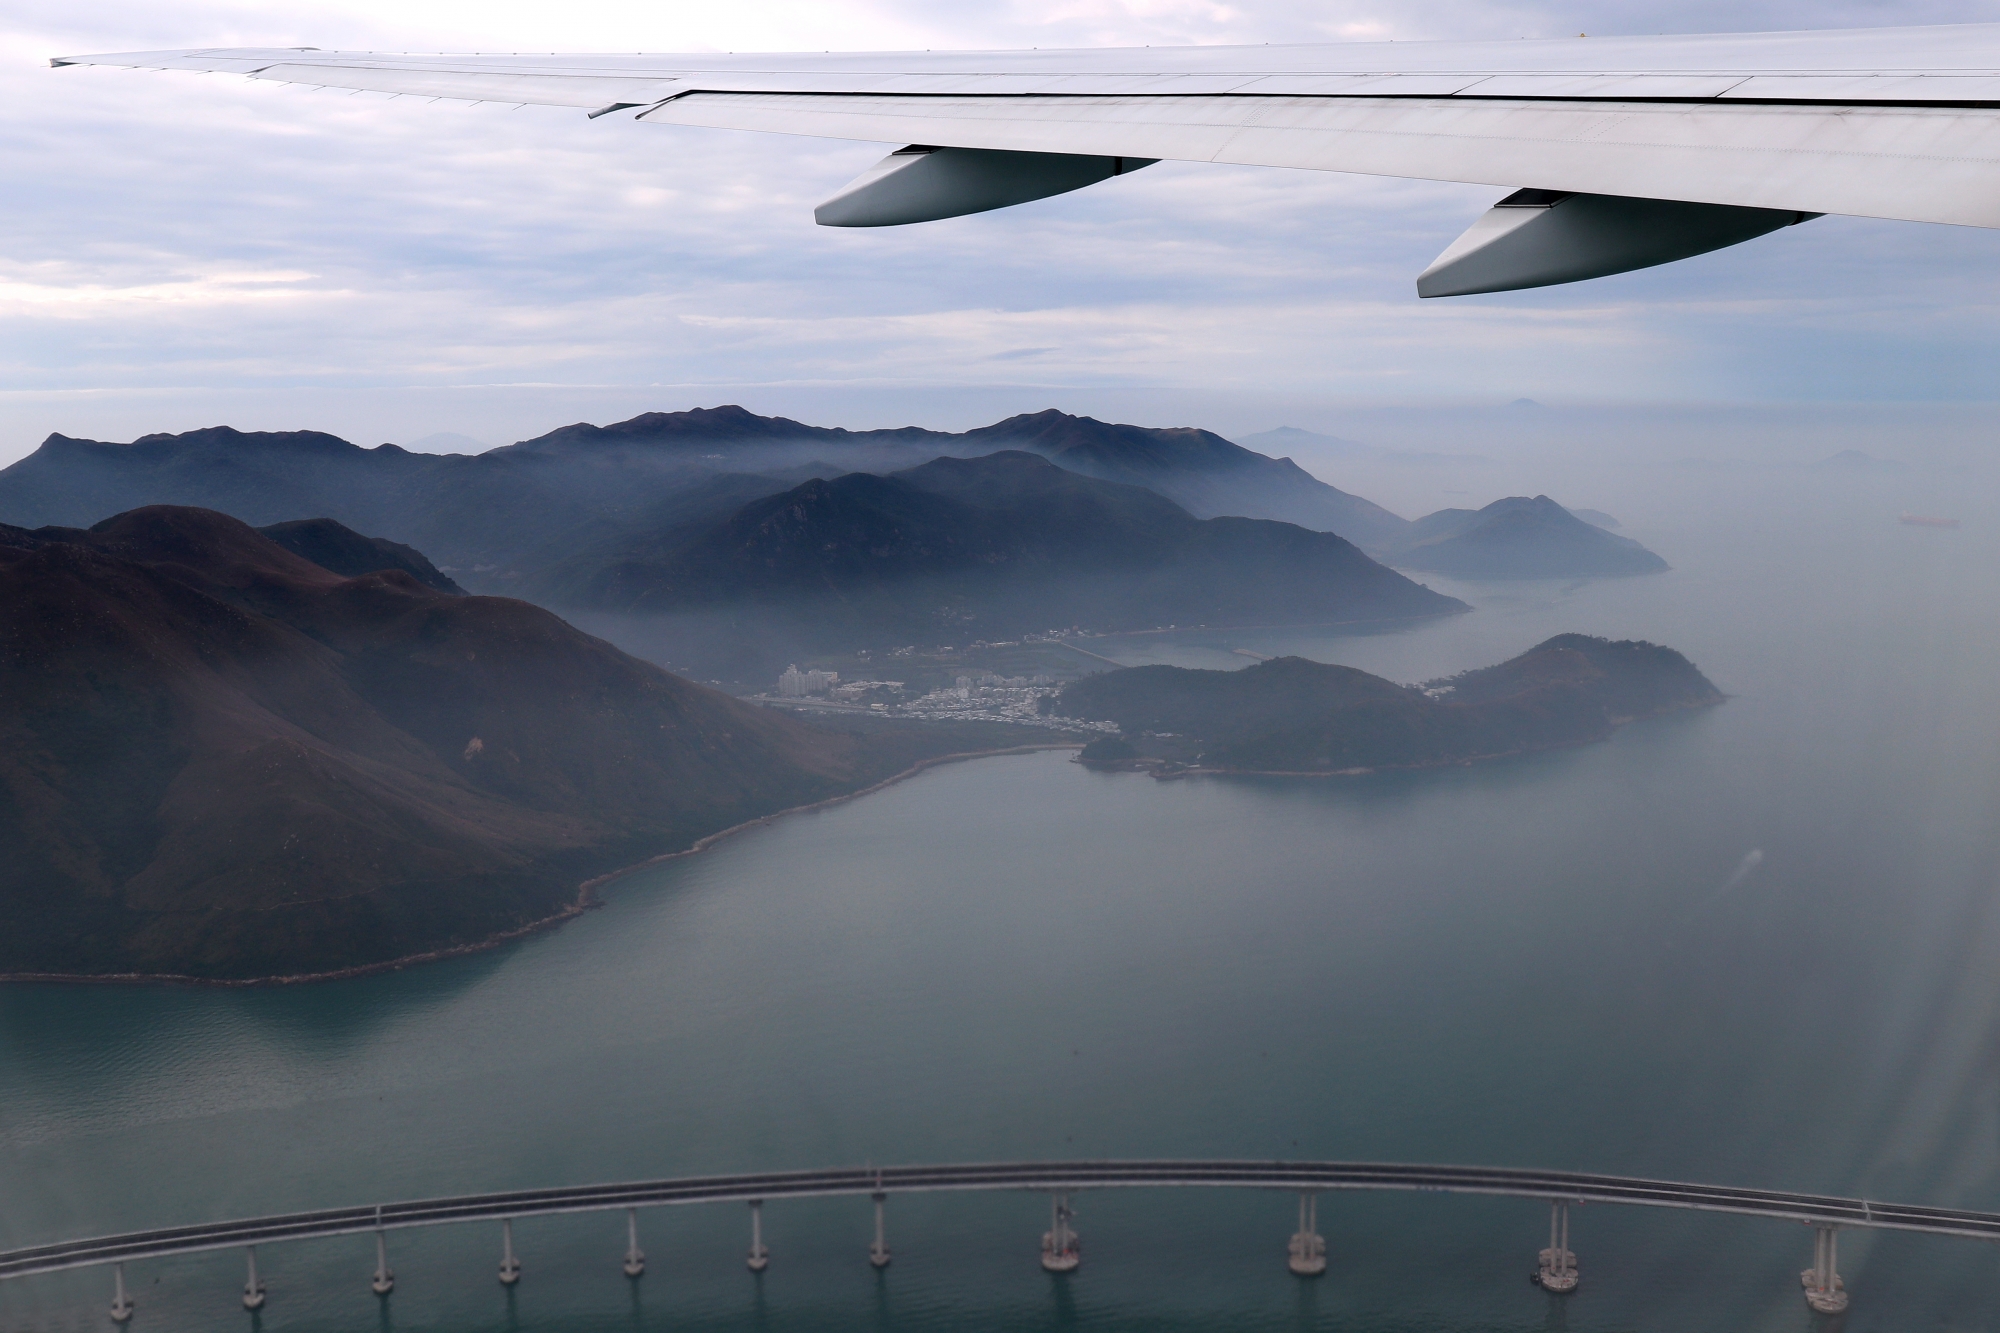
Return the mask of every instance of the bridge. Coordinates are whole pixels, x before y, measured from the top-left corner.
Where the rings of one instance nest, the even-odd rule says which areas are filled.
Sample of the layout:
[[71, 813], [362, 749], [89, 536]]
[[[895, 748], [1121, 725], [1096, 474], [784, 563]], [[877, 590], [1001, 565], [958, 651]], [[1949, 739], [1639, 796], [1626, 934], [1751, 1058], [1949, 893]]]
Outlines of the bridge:
[[499, 1281], [512, 1285], [522, 1275], [511, 1237], [513, 1220], [529, 1216], [626, 1210], [629, 1236], [622, 1270], [636, 1280], [646, 1268], [637, 1234], [640, 1208], [725, 1202], [748, 1203], [752, 1219], [748, 1267], [761, 1272], [771, 1260], [762, 1238], [762, 1207], [770, 1199], [866, 1196], [874, 1203], [874, 1237], [867, 1256], [879, 1269], [889, 1264], [884, 1205], [891, 1194], [1008, 1190], [1047, 1193], [1052, 1201], [1051, 1229], [1042, 1237], [1042, 1264], [1052, 1272], [1070, 1272], [1081, 1264], [1071, 1205], [1075, 1193], [1092, 1189], [1218, 1187], [1295, 1192], [1299, 1197], [1299, 1228], [1289, 1240], [1287, 1267], [1303, 1278], [1326, 1270], [1325, 1246], [1316, 1229], [1316, 1195], [1329, 1191], [1410, 1191], [1496, 1195], [1543, 1200], [1551, 1205], [1550, 1245], [1541, 1251], [1535, 1279], [1554, 1294], [1575, 1290], [1580, 1274], [1568, 1238], [1568, 1208], [1575, 1203], [1633, 1205], [1752, 1215], [1815, 1227], [1814, 1263], [1800, 1275], [1805, 1298], [1814, 1310], [1835, 1314], [1848, 1303], [1836, 1258], [1836, 1235], [1843, 1228], [1887, 1229], [2000, 1241], [2000, 1214], [1819, 1195], [1580, 1173], [1500, 1168], [1375, 1163], [1161, 1160], [1145, 1161], [992, 1163], [792, 1171], [596, 1184], [368, 1205], [183, 1226], [53, 1243], [0, 1252], [0, 1280], [109, 1263], [114, 1268], [113, 1318], [124, 1322], [134, 1310], [123, 1281], [125, 1263], [240, 1246], [248, 1252], [243, 1304], [253, 1310], [263, 1306], [267, 1291], [255, 1272], [257, 1245], [374, 1233], [378, 1259], [370, 1287], [381, 1297], [393, 1290], [386, 1233], [408, 1228], [498, 1220], [503, 1230]]

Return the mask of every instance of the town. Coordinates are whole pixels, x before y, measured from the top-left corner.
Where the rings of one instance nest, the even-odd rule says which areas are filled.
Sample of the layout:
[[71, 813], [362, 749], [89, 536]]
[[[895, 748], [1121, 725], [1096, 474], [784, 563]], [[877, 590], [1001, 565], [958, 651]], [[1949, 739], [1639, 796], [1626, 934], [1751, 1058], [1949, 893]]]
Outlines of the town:
[[1048, 714], [1043, 703], [1057, 692], [1061, 684], [1048, 674], [1003, 676], [992, 672], [958, 675], [952, 685], [913, 695], [904, 682], [876, 679], [841, 681], [839, 672], [813, 669], [801, 671], [794, 663], [778, 678], [773, 692], [748, 696], [751, 700], [768, 705], [826, 711], [865, 712], [923, 720], [1000, 722], [1074, 733], [1117, 733], [1116, 723], [1088, 722]]

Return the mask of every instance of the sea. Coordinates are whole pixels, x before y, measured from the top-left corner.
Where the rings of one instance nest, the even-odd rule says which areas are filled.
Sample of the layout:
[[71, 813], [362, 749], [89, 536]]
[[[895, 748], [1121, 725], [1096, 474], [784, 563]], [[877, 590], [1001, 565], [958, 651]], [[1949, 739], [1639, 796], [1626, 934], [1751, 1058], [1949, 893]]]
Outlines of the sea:
[[[1416, 682], [1501, 660], [1561, 631], [1651, 639], [1685, 651], [1730, 697], [1717, 708], [1632, 723], [1606, 743], [1470, 767], [1333, 779], [1189, 778], [1087, 772], [1058, 750], [947, 764], [860, 800], [786, 818], [615, 882], [601, 911], [489, 952], [365, 978], [275, 990], [17, 984], [0, 989], [0, 1247], [254, 1214], [533, 1186], [830, 1165], [1179, 1156], [1456, 1163], [1581, 1170], [2000, 1210], [2000, 504], [1990, 472], [1961, 458], [1899, 468], [1658, 459], [1576, 471], [1560, 500], [1606, 509], [1674, 567], [1657, 577], [1522, 584], [1431, 583], [1472, 603], [1472, 613], [1386, 632], [1170, 630], [1091, 643], [1115, 660], [1238, 669], [1257, 655], [1297, 654]], [[1296, 1197], [1241, 1189], [1089, 1191], [1076, 1198], [1082, 1267], [1051, 1277], [1036, 1262], [1050, 1201], [1032, 1192], [889, 1197], [890, 1268], [869, 1266], [867, 1200], [771, 1201], [763, 1210], [770, 1269], [747, 1272], [748, 1210], [732, 1203], [642, 1212], [643, 1279], [624, 1277], [622, 1213], [521, 1220], [513, 1230], [524, 1278], [501, 1286], [497, 1223], [390, 1233], [393, 1296], [370, 1294], [370, 1237], [262, 1247], [268, 1305], [246, 1314], [237, 1251], [130, 1264], [136, 1330], [1342, 1330], [1357, 1333], [1974, 1330], [2000, 1319], [2000, 1250], [1977, 1240], [1846, 1231], [1839, 1256], [1852, 1307], [1828, 1323], [1800, 1298], [1813, 1233], [1795, 1222], [1598, 1204], [1572, 1212], [1580, 1290], [1554, 1297], [1528, 1281], [1549, 1215], [1538, 1202], [1446, 1194], [1326, 1194], [1318, 1204], [1330, 1267], [1313, 1281], [1286, 1272]], [[106, 1329], [111, 1273], [96, 1269], [0, 1282], [0, 1330]], [[1957, 529], [1900, 522], [1903, 513], [1960, 519]]]

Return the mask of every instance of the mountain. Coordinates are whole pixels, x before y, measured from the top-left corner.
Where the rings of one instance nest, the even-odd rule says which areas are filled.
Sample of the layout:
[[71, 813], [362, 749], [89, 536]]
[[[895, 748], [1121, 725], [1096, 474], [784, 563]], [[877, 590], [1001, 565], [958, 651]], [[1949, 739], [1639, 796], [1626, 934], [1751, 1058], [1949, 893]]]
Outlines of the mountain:
[[840, 458], [853, 470], [881, 471], [936, 455], [969, 457], [1008, 449], [1036, 453], [1075, 473], [1153, 489], [1200, 517], [1235, 515], [1277, 519], [1340, 534], [1361, 545], [1373, 546], [1400, 534], [1407, 522], [1385, 509], [1319, 481], [1286, 458], [1273, 459], [1196, 428], [1152, 428], [1108, 423], [1051, 410], [1011, 417], [995, 424], [956, 434], [911, 427], [863, 431], [811, 426], [785, 418], [767, 418], [732, 406], [673, 413], [650, 413], [604, 428], [580, 423], [498, 451], [550, 456], [678, 456], [756, 472], [792, 463]]
[[1279, 520], [1320, 531], [1335, 532], [1363, 548], [1375, 549], [1400, 538], [1408, 522], [1376, 504], [1323, 483], [1287, 458], [1270, 458], [1204, 430], [1189, 428], [1158, 429], [1111, 424], [1050, 410], [1014, 417], [959, 437], [979, 452], [1004, 448], [1035, 452], [1071, 471], [1111, 481], [1146, 487], [1172, 500], [1197, 517], [1236, 516]]
[[699, 457], [634, 452], [578, 455], [502, 449], [475, 456], [418, 454], [387, 444], [369, 450], [320, 432], [244, 432], [218, 427], [174, 435], [152, 435], [125, 446], [52, 435], [35, 453], [0, 472], [0, 521], [26, 527], [49, 525], [85, 527], [110, 514], [155, 503], [214, 508], [261, 527], [318, 516], [422, 550], [448, 575], [477, 591], [512, 590], [519, 581], [608, 531], [646, 530], [660, 504], [709, 482], [719, 469]]
[[1632, 718], [1719, 703], [1724, 697], [1683, 655], [1659, 645], [1570, 634], [1558, 636], [1507, 662], [1421, 687], [1403, 686], [1352, 668], [1281, 657], [1232, 672], [1151, 666], [1118, 670], [1072, 682], [1056, 697], [1052, 710], [1064, 716], [1116, 722], [1129, 739], [1156, 732], [1187, 739], [1201, 768], [1251, 771], [1324, 772], [1436, 766], [1601, 740]]
[[562, 593], [581, 606], [619, 611], [682, 612], [727, 605], [780, 611], [826, 640], [853, 643], [940, 635], [962, 642], [1076, 623], [1110, 631], [1170, 624], [1238, 625], [1404, 619], [1464, 610], [1464, 606], [1376, 563], [1341, 537], [1269, 520], [1196, 517], [1146, 488], [1085, 477], [1026, 451], [1004, 451], [975, 458], [942, 458], [885, 476], [866, 473], [812, 479], [784, 492], [752, 500], [721, 521], [700, 520], [606, 558], [595, 570], [569, 568]]
[[331, 572], [350, 577], [394, 568], [410, 575], [427, 588], [460, 596], [465, 590], [441, 572], [419, 551], [412, 547], [380, 538], [366, 537], [328, 518], [291, 521], [258, 529], [259, 533], [287, 550]]
[[739, 453], [765, 448], [815, 448], [844, 452], [873, 447], [933, 450], [956, 436], [915, 427], [856, 431], [841, 428], [813, 426], [787, 418], [758, 416], [735, 404], [675, 412], [649, 412], [605, 427], [579, 422], [492, 452], [505, 456], [526, 455], [578, 458], [632, 457], [651, 458], [678, 456], [724, 461]]
[[1898, 475], [1913, 471], [1909, 463], [1876, 457], [1855, 449], [1845, 449], [1811, 466], [1813, 470], [1828, 473], [1841, 473], [1853, 475]]
[[1644, 574], [1668, 569], [1666, 562], [1636, 542], [1582, 520], [1546, 496], [1505, 498], [1478, 510], [1444, 509], [1414, 521], [1404, 542], [1388, 552], [1389, 561], [1400, 568], [1448, 574], [1469, 579], [1515, 579]]
[[580, 882], [757, 816], [865, 786], [951, 744], [948, 736], [842, 734], [742, 703], [641, 662], [522, 601], [440, 593], [400, 569], [343, 579], [227, 516], [199, 509], [149, 506], [81, 530], [0, 528], [0, 912], [0, 972], [268, 977], [362, 967], [484, 941], [575, 910]]
[[390, 444], [367, 450], [321, 431], [244, 432], [225, 427], [145, 436], [126, 445], [51, 435], [33, 455], [0, 471], [0, 523], [84, 527], [129, 508], [162, 503], [214, 508], [260, 526], [319, 516], [423, 550], [448, 574], [475, 591], [508, 591], [580, 550], [660, 531], [657, 509], [720, 475], [769, 475], [789, 489], [802, 468], [818, 474], [896, 471], [941, 455], [966, 457], [1019, 447], [1057, 459], [1073, 471], [1152, 487], [1204, 518], [1225, 514], [1278, 519], [1347, 535], [1372, 548], [1402, 529], [1403, 519], [1320, 482], [1287, 460], [1264, 457], [1204, 431], [1114, 425], [1052, 412], [1024, 415], [964, 434], [907, 428], [859, 431], [820, 427], [728, 407], [643, 415], [607, 426], [579, 424], [477, 455], [414, 453]]
[[557, 550], [643, 506], [652, 493], [686, 485], [710, 474], [701, 467], [590, 467], [541, 458], [414, 454], [389, 444], [368, 450], [319, 431], [245, 432], [218, 427], [172, 435], [150, 435], [125, 446], [51, 435], [35, 453], [0, 472], [0, 521], [26, 527], [50, 525], [86, 527], [112, 514], [156, 503], [205, 507], [232, 514], [257, 527], [318, 516], [422, 550], [458, 580], [484, 590], [506, 587], [517, 565], [537, 566], [548, 548]]

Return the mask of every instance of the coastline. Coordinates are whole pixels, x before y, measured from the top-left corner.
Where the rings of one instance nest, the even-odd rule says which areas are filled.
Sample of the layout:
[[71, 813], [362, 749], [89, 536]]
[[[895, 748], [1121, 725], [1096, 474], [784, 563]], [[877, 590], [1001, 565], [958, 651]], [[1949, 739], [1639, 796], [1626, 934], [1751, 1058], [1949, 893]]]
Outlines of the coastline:
[[177, 974], [124, 973], [114, 974], [0, 973], [0, 983], [49, 983], [83, 985], [163, 985], [232, 988], [276, 987], [358, 978], [485, 951], [520, 938], [554, 928], [589, 910], [605, 905], [595, 892], [602, 885], [648, 867], [702, 852], [728, 838], [790, 816], [838, 805], [874, 793], [911, 778], [935, 766], [987, 757], [1083, 747], [1081, 742], [1049, 742], [933, 756], [866, 787], [767, 814], [709, 834], [682, 849], [660, 854], [579, 883], [575, 899], [559, 912], [467, 944], [426, 951], [376, 963], [320, 972], [251, 978], [211, 978]]
[[[1239, 625], [1186, 625], [1138, 630], [1107, 631], [1074, 637], [1103, 640], [1194, 634], [1231, 634], [1260, 632], [1363, 628], [1373, 626], [1411, 626], [1447, 617], [1471, 613], [1474, 607], [1462, 603], [1459, 609], [1424, 612], [1411, 615], [1314, 622], [1292, 622]], [[1085, 652], [1066, 640], [1051, 640], [1061, 646]]]
[[1719, 699], [1675, 704], [1642, 715], [1609, 719], [1607, 730], [1594, 736], [1543, 745], [1418, 763], [1312, 770], [1268, 770], [1136, 762], [1100, 766], [1094, 771], [1146, 773], [1158, 782], [1200, 777], [1353, 778], [1385, 773], [1412, 773], [1470, 766], [1513, 758], [1571, 750], [1604, 743], [1631, 723], [1714, 707], [1728, 701], [1726, 695]]

